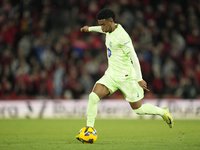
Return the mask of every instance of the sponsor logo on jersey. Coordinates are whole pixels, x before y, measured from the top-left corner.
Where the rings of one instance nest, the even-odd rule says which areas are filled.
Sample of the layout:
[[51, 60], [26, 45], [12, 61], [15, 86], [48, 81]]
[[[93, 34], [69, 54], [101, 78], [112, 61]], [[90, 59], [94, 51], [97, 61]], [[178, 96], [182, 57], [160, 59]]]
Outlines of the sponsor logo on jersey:
[[111, 48], [112, 46], [112, 42], [111, 41], [109, 45], [110, 45]]

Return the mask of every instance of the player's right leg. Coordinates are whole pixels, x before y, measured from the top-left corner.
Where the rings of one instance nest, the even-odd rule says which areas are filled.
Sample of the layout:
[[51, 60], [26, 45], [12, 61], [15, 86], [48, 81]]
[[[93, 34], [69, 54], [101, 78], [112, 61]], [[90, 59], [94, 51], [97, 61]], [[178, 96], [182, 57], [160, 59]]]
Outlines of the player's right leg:
[[[172, 118], [167, 108], [161, 108], [153, 105], [149, 103], [143, 104], [142, 103], [142, 99], [144, 96], [144, 91], [140, 86], [137, 81], [133, 80], [129, 79], [131, 80], [127, 80], [127, 82], [120, 82], [119, 86], [120, 88], [120, 89], [124, 95], [126, 100], [128, 101], [131, 107], [134, 111], [136, 114], [143, 115], [158, 115], [162, 117], [164, 121], [168, 124], [170, 128], [172, 128], [174, 123]], [[127, 88], [128, 87], [130, 88]]]
[[142, 105], [141, 100], [134, 102], [129, 102], [130, 105], [136, 114], [141, 115], [158, 115], [162, 117], [164, 121], [168, 124], [170, 128], [172, 128], [174, 124], [173, 119], [170, 114], [169, 111], [169, 109], [165, 107], [163, 108], [158, 107], [153, 105], [149, 103], [143, 104]]
[[171, 129], [173, 127], [174, 123], [173, 119], [170, 114], [169, 111], [170, 110], [166, 107], [161, 108], [164, 110], [164, 114], [162, 116], [163, 120], [166, 121], [166, 122], [169, 126]]

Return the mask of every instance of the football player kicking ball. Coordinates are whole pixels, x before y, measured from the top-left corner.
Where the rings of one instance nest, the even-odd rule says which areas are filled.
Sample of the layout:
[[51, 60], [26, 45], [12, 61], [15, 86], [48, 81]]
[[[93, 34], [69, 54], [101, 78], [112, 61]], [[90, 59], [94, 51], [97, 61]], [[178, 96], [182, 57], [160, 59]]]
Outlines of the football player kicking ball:
[[[107, 48], [108, 66], [107, 70], [106, 70], [104, 75], [97, 81], [92, 91], [89, 95], [89, 99], [87, 111], [87, 126], [94, 127], [95, 119], [97, 115], [97, 105], [100, 100], [106, 96], [111, 94], [115, 92], [116, 90], [120, 89], [126, 99], [135, 113], [141, 115], [158, 115], [164, 119], [171, 129], [174, 123], [168, 108], [160, 108], [151, 104], [147, 103], [146, 104], [142, 104], [141, 100], [144, 96], [144, 90], [149, 91], [146, 82], [142, 79], [142, 75], [140, 65], [130, 37], [120, 24], [115, 24], [115, 14], [112, 10], [105, 8], [100, 11], [97, 15], [98, 22], [99, 26], [85, 26], [81, 28], [81, 32], [97, 32], [106, 34], [106, 38], [105, 43]], [[78, 135], [76, 138], [79, 139]]]

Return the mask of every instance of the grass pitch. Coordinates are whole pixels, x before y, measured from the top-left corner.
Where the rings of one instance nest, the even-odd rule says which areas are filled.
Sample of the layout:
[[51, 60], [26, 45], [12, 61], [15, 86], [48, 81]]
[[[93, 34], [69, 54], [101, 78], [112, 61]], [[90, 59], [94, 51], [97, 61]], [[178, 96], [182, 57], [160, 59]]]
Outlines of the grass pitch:
[[175, 120], [174, 128], [170, 129], [166, 123], [162, 120], [150, 119], [152, 120], [140, 119], [136, 120], [128, 119], [97, 119], [96, 122], [95, 127], [98, 133], [98, 137], [97, 141], [93, 144], [83, 144], [77, 140], [75, 138], [81, 128], [85, 126], [86, 120], [84, 119], [26, 119], [22, 120], [18, 119], [0, 119], [0, 150], [128, 150], [133, 149], [142, 150], [186, 150], [190, 149], [195, 150], [200, 150], [200, 120]]

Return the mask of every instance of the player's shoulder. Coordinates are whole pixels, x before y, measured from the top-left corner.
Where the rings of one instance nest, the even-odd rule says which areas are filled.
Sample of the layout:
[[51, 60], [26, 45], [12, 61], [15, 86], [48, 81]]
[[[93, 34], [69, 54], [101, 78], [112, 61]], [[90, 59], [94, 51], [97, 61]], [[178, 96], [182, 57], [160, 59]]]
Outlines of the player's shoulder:
[[130, 36], [129, 35], [123, 27], [119, 24], [118, 25], [118, 29], [119, 29], [117, 34], [118, 36], [118, 41], [121, 43], [125, 43], [129, 41], [130, 41]]
[[121, 24], [117, 24], [118, 32], [122, 34], [128, 34]]

